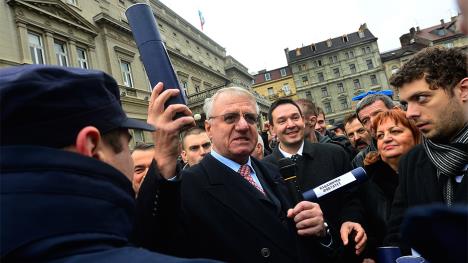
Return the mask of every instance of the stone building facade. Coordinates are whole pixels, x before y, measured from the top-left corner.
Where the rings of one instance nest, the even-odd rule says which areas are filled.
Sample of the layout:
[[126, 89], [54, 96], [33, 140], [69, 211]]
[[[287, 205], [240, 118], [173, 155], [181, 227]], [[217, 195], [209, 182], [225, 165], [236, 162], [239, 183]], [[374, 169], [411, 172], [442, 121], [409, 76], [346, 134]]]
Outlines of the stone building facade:
[[[239, 85], [249, 89], [253, 78], [248, 72], [247, 68], [230, 56], [226, 56], [226, 50], [159, 1], [155, 0], [28, 0], [6, 0], [0, 2], [0, 34], [0, 67], [28, 64], [49, 64], [102, 70], [113, 76], [119, 84], [124, 109], [131, 118], [145, 120], [151, 88], [124, 12], [130, 5], [140, 2], [149, 3], [155, 13], [160, 32], [181, 85], [188, 96], [189, 106], [194, 113], [202, 113], [203, 101], [221, 87], [232, 85]], [[150, 141], [150, 136], [139, 131], [134, 131], [135, 141]], [[263, 111], [269, 107], [268, 100], [259, 96], [258, 101]]]
[[410, 28], [409, 33], [403, 34], [400, 38], [401, 47], [400, 48], [381, 53], [381, 59], [384, 65], [386, 75], [388, 79], [403, 66], [403, 64], [413, 57], [421, 49], [431, 46], [444, 46], [450, 48], [455, 47], [459, 47], [464, 49], [468, 49], [468, 37], [463, 34], [457, 27], [458, 16], [454, 16], [447, 23], [442, 19], [439, 24], [426, 28], [420, 29], [419, 27], [413, 28], [415, 27]]
[[388, 83], [380, 57], [377, 39], [368, 28], [366, 24], [362, 24], [357, 32], [355, 32], [291, 50], [285, 49], [288, 65], [291, 69], [297, 90], [298, 97], [310, 99], [318, 106], [324, 109], [328, 123], [332, 124], [343, 119], [345, 115], [351, 112], [353, 107], [351, 99], [358, 94], [372, 90], [376, 91], [388, 88]]

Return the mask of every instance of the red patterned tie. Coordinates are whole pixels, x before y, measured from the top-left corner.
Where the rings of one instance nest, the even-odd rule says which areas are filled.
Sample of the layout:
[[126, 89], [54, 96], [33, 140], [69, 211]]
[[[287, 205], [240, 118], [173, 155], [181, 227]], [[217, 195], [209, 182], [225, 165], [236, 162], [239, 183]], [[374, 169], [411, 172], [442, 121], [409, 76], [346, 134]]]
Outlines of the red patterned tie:
[[265, 193], [262, 188], [259, 187], [253, 179], [250, 174], [250, 167], [246, 164], [242, 165], [241, 165], [238, 172], [240, 175], [253, 185], [254, 187], [265, 195]]

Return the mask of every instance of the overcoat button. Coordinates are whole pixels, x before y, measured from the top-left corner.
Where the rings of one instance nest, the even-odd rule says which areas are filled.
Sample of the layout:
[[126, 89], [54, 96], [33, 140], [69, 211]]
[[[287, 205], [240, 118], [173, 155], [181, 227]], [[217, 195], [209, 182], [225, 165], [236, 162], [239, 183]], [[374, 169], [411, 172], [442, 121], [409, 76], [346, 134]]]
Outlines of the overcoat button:
[[266, 258], [270, 256], [270, 250], [267, 248], [262, 248], [261, 251], [260, 250], [262, 256]]

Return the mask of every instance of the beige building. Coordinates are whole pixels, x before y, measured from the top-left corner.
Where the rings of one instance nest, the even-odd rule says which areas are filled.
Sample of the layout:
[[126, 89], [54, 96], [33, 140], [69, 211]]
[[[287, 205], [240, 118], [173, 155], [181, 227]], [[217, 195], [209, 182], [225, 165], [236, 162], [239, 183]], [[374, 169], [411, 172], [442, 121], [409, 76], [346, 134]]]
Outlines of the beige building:
[[318, 106], [324, 109], [328, 123], [332, 124], [343, 119], [345, 115], [353, 111], [352, 98], [358, 94], [372, 90], [376, 91], [388, 88], [388, 83], [380, 57], [377, 39], [369, 30], [364, 23], [357, 32], [355, 32], [291, 50], [285, 49], [286, 58], [291, 69], [297, 90], [298, 97], [310, 99]]
[[[188, 97], [189, 106], [194, 113], [202, 113], [203, 101], [221, 87], [232, 85], [239, 85], [249, 89], [253, 78], [248, 72], [247, 68], [230, 56], [226, 56], [226, 50], [159, 1], [110, 0], [8, 0], [0, 2], [0, 35], [0, 67], [28, 64], [48, 64], [104, 70], [117, 80], [121, 93], [123, 106], [130, 118], [145, 120], [151, 88], [125, 16], [125, 9], [137, 2], [149, 2], [156, 15], [159, 29], [180, 82]], [[134, 130], [135, 141], [150, 141], [149, 135]], [[268, 100], [259, 96], [258, 101], [263, 111], [269, 107]]]
[[440, 24], [422, 29], [418, 27], [409, 29], [409, 33], [404, 34], [400, 37], [401, 47], [397, 49], [388, 51], [381, 54], [381, 59], [384, 65], [386, 75], [389, 80], [392, 74], [399, 70], [405, 62], [412, 58], [418, 51], [426, 47], [433, 46], [444, 46], [449, 48], [456, 47], [460, 47], [466, 49], [468, 48], [468, 39], [457, 27], [457, 22], [458, 16], [454, 16], [448, 23], [443, 20], [440, 20]]

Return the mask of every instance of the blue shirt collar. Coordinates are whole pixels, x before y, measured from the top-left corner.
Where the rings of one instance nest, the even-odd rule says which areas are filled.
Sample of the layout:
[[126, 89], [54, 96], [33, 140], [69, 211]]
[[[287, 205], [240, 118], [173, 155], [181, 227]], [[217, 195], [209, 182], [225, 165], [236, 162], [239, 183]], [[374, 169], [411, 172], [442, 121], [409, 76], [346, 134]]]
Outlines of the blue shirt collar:
[[[241, 165], [223, 156], [218, 153], [213, 149], [212, 149], [210, 154], [217, 160], [236, 172], [238, 172]], [[250, 167], [252, 173], [253, 170], [254, 172], [253, 166], [252, 168], [251, 160], [250, 155], [246, 164]]]

